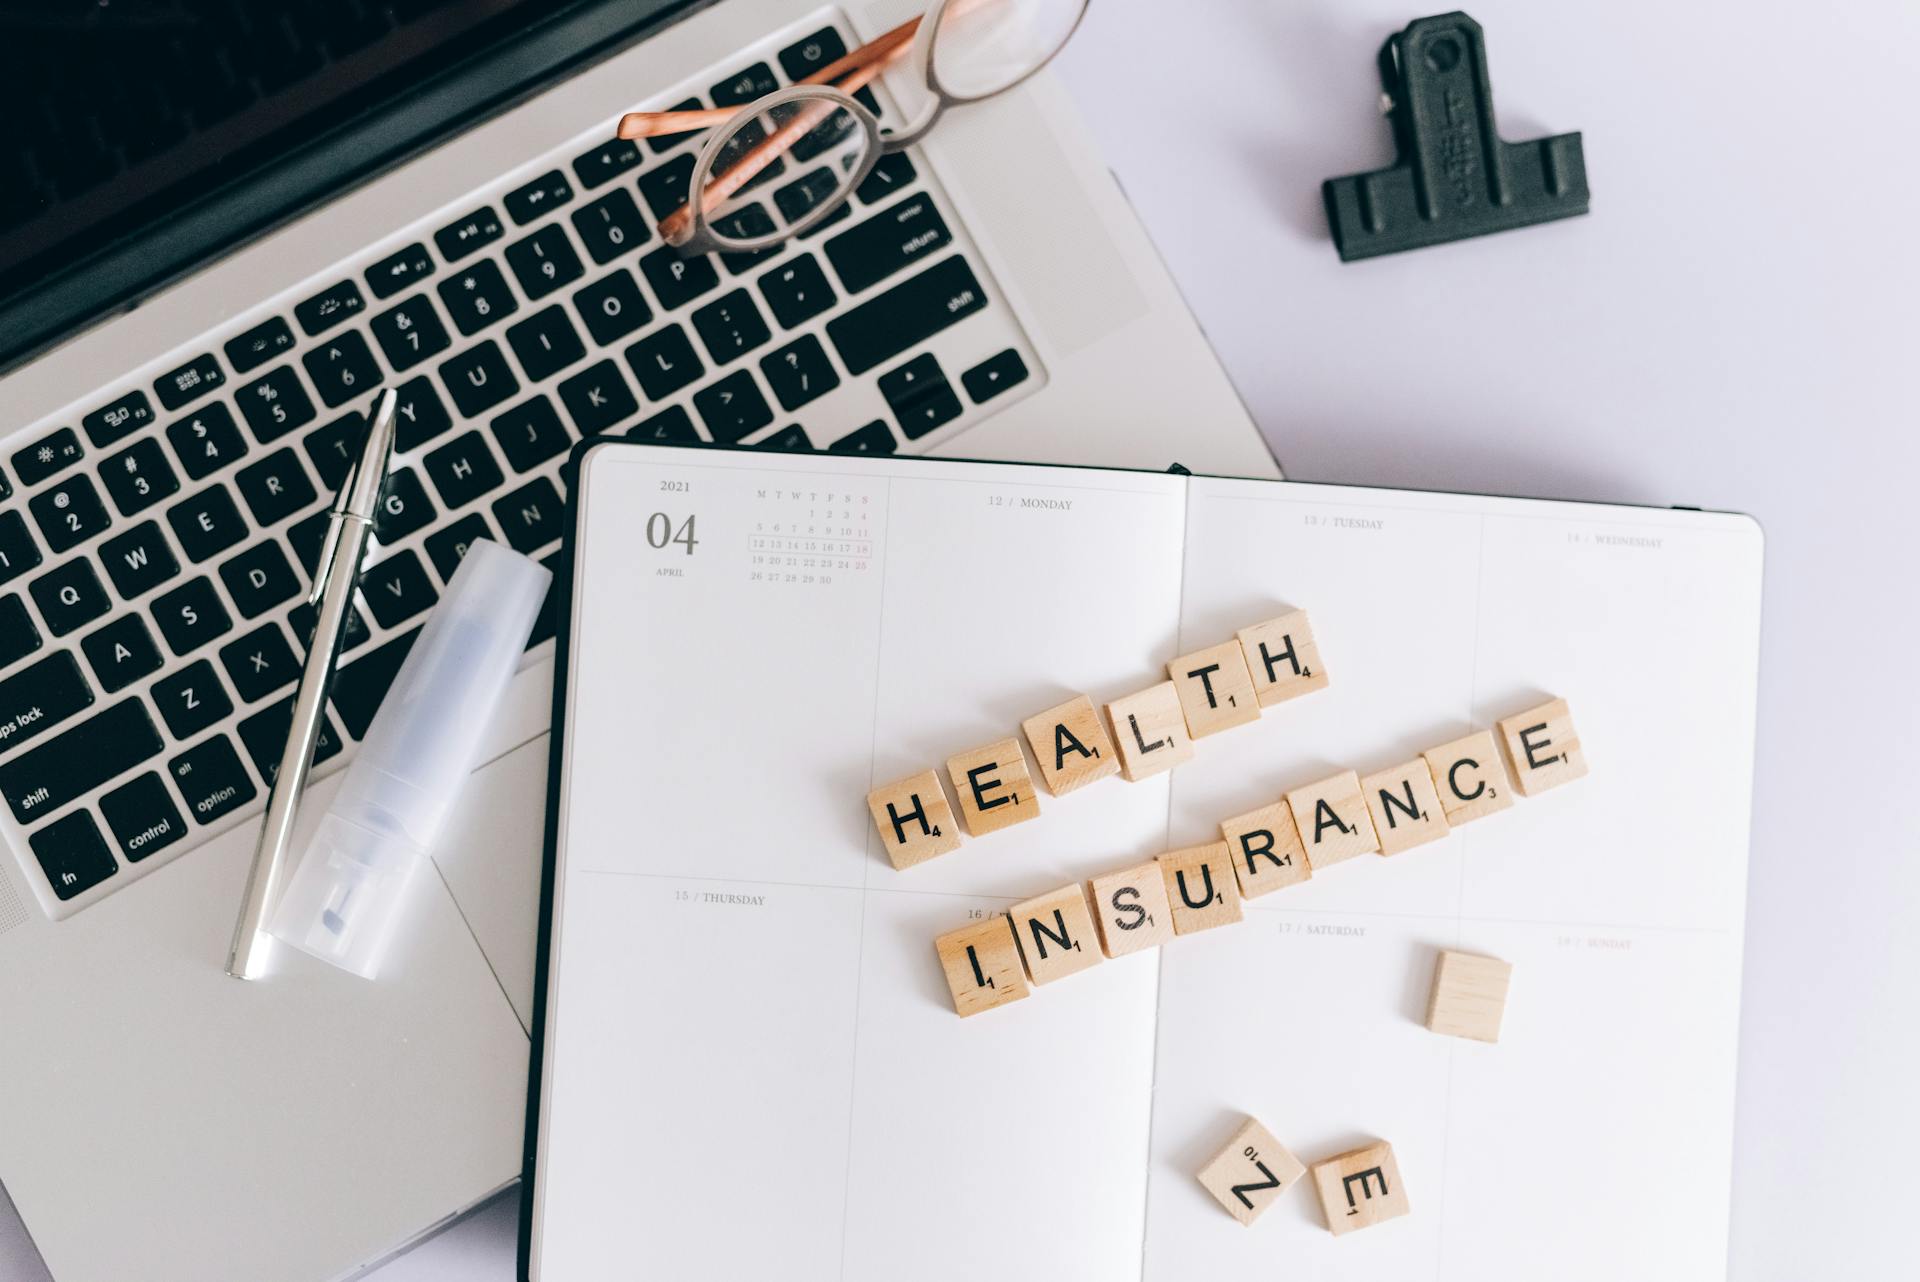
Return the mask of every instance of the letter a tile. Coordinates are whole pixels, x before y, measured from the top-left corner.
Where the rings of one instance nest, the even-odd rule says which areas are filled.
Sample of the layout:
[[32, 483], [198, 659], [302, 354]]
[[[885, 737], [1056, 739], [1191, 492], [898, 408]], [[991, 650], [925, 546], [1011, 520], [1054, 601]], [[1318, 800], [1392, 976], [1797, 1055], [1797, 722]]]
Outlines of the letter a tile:
[[1082, 695], [1026, 720], [1022, 725], [1048, 792], [1058, 797], [1086, 784], [1116, 774], [1121, 769], [1118, 756], [1098, 712], [1088, 697]]
[[1331, 1232], [1337, 1236], [1410, 1213], [1410, 1206], [1391, 1145], [1381, 1141], [1315, 1164], [1311, 1170]]
[[1240, 1224], [1248, 1227], [1304, 1174], [1307, 1168], [1255, 1119], [1249, 1116], [1231, 1139], [1197, 1174], [1200, 1182]]
[[1286, 798], [1311, 867], [1317, 872], [1330, 864], [1379, 849], [1379, 843], [1362, 793], [1358, 773], [1349, 770], [1288, 793]]
[[1566, 700], [1556, 699], [1498, 723], [1509, 756], [1518, 788], [1522, 796], [1532, 796], [1587, 774], [1586, 760]]
[[999, 913], [941, 936], [935, 942], [936, 952], [950, 988], [957, 1013], [964, 1018], [1026, 997], [1030, 994], [1008, 918]]
[[930, 769], [919, 774], [875, 789], [868, 795], [868, 804], [883, 847], [895, 869], [904, 869], [958, 848], [962, 839], [937, 775]]
[[1018, 740], [1011, 737], [950, 757], [947, 766], [966, 831], [975, 838], [1038, 817], [1039, 805]]
[[1096, 937], [1095, 927], [1079, 882], [1016, 904], [1009, 913], [1029, 977], [1035, 985], [1045, 984], [1093, 966], [1103, 959]]

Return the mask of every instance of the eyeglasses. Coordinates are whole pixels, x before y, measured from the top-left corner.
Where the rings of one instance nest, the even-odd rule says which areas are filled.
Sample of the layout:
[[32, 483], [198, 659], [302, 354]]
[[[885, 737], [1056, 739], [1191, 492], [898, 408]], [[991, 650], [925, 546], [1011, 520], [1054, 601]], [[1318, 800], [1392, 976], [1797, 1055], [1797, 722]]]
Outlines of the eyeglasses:
[[[820, 225], [844, 204], [882, 156], [899, 151], [922, 139], [949, 107], [985, 100], [1016, 86], [1046, 65], [1068, 41], [1084, 14], [1089, 0], [941, 0], [921, 17], [903, 24], [784, 89], [738, 108], [626, 114], [619, 123], [618, 137], [633, 139], [714, 129], [694, 165], [685, 202], [658, 223], [664, 240], [687, 254], [765, 250]], [[883, 134], [874, 113], [853, 96], [903, 57], [913, 72], [900, 87], [908, 126]], [[757, 200], [757, 188], [788, 173], [788, 161], [801, 172], [774, 195], [785, 225], [780, 227]]]

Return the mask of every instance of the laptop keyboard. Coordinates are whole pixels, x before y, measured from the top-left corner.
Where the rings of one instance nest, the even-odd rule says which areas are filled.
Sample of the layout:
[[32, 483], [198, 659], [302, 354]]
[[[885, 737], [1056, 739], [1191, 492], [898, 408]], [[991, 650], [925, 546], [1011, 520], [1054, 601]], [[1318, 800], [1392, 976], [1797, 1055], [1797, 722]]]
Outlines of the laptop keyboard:
[[[561, 572], [565, 455], [577, 440], [605, 433], [661, 442], [710, 441], [860, 454], [925, 449], [1036, 388], [1043, 374], [951, 206], [916, 154], [887, 157], [828, 225], [776, 250], [689, 259], [661, 243], [652, 225], [683, 198], [698, 137], [608, 143], [596, 121], [575, 145], [526, 164], [443, 215], [391, 234], [320, 280], [271, 302], [156, 369], [108, 386], [78, 419], [24, 431], [0, 445], [0, 785], [13, 844], [55, 917], [71, 914], [260, 811], [290, 723], [292, 698], [315, 617], [303, 602], [328, 519], [376, 388], [396, 387], [401, 401], [396, 449], [316, 755], [316, 776], [345, 766], [431, 608], [474, 540], [495, 538]], [[841, 53], [850, 40], [817, 14], [654, 101], [656, 107], [746, 102]], [[826, 177], [791, 155], [739, 217], [763, 228], [805, 215]], [[550, 644], [552, 607], [538, 621], [530, 650]]]

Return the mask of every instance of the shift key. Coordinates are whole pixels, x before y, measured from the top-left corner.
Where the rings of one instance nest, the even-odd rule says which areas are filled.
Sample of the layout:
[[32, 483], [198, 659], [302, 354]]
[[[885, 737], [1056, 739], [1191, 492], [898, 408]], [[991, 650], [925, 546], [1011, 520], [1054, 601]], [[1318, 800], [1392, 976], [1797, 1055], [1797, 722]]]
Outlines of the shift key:
[[0, 765], [0, 789], [17, 821], [25, 825], [85, 794], [161, 751], [162, 741], [140, 699], [125, 700]]
[[986, 294], [963, 258], [955, 254], [828, 322], [826, 331], [852, 374], [859, 375], [890, 359], [986, 306]]
[[5, 754], [91, 704], [95, 698], [72, 653], [58, 652], [0, 681], [0, 754]]

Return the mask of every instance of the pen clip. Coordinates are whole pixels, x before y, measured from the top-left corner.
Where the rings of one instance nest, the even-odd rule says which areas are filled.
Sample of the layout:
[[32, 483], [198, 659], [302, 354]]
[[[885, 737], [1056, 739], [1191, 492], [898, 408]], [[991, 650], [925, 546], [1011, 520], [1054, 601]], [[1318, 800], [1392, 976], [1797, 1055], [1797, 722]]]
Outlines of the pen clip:
[[[309, 607], [317, 608], [334, 571], [348, 520], [372, 521], [379, 488], [384, 485], [392, 447], [398, 403], [397, 395], [391, 388], [381, 393], [369, 422], [368, 434], [359, 453], [351, 460], [332, 509], [306, 601]], [[371, 463], [379, 469], [370, 489], [363, 491], [362, 478]]]

